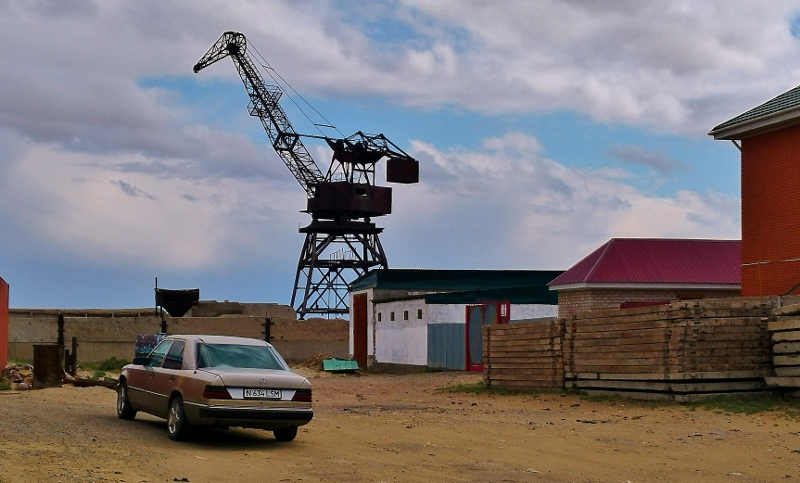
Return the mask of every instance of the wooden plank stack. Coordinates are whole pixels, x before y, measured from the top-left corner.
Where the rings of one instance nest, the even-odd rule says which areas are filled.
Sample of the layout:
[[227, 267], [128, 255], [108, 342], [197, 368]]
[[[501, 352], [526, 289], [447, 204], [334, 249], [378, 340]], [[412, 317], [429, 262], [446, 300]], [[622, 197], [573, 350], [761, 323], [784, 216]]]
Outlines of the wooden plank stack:
[[564, 381], [562, 344], [564, 328], [562, 320], [550, 320], [519, 323], [507, 325], [493, 325], [484, 327], [483, 354], [485, 383], [490, 386], [514, 389], [562, 388]]
[[771, 370], [771, 348], [766, 325], [772, 306], [759, 300], [736, 299], [682, 302], [661, 306], [636, 309], [596, 311], [571, 320], [567, 325], [565, 345], [571, 349], [565, 373], [566, 385], [592, 393], [615, 392], [638, 398], [688, 400], [702, 395], [762, 390], [765, 386], [764, 378]]
[[774, 318], [768, 322], [768, 326], [773, 346], [773, 362], [775, 375], [766, 379], [767, 386], [795, 391], [800, 391], [800, 305], [790, 305], [774, 309]]
[[[538, 388], [570, 387], [591, 393], [616, 393], [638, 398], [686, 400], [710, 394], [758, 391], [766, 387], [764, 378], [772, 375], [772, 344], [767, 326], [774, 304], [768, 299], [719, 299], [672, 303], [668, 305], [622, 310], [593, 311], [546, 325], [533, 323], [487, 327], [484, 339], [485, 380], [492, 386]], [[786, 347], [797, 351], [791, 355], [800, 388], [800, 314], [795, 341]]]

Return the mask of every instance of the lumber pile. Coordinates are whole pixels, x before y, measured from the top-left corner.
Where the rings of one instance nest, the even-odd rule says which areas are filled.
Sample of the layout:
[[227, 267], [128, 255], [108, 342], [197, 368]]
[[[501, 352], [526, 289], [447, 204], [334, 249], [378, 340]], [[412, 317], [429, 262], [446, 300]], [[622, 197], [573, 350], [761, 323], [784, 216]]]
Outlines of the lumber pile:
[[563, 388], [564, 378], [562, 344], [564, 328], [563, 320], [549, 319], [551, 320], [526, 322], [522, 323], [484, 326], [483, 342], [484, 380], [486, 384], [495, 387], [514, 389], [524, 389]]
[[800, 387], [800, 305], [791, 305], [785, 307], [775, 308], [773, 319], [768, 322], [768, 329], [771, 335], [774, 371], [776, 375], [765, 378], [767, 386], [798, 391]]
[[670, 399], [682, 401], [710, 394], [758, 391], [766, 388], [765, 378], [773, 378], [773, 343], [775, 343], [775, 365], [779, 376], [792, 377], [791, 386], [800, 389], [800, 304], [790, 322], [786, 318], [770, 323], [775, 301], [766, 299], [717, 299], [674, 303], [669, 305], [621, 310], [606, 310], [589, 312], [566, 319], [484, 327], [484, 379], [490, 386], [521, 389], [574, 388], [590, 393], [611, 393], [646, 399]]
[[587, 313], [567, 321], [565, 335], [565, 385], [593, 393], [615, 392], [641, 398], [687, 400], [701, 395], [762, 390], [765, 386], [764, 377], [771, 372], [771, 345], [766, 325], [772, 306], [760, 300], [742, 299], [721, 299], [704, 301], [681, 302], [668, 305], [624, 310], [606, 310]]

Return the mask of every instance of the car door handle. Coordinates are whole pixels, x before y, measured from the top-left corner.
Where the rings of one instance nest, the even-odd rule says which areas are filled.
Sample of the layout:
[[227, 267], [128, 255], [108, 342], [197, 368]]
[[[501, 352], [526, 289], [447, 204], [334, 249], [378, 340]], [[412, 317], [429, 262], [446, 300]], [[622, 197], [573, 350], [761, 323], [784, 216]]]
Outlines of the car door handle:
[[155, 378], [155, 373], [152, 373], [148, 376], [151, 378]]
[[171, 375], [169, 379], [170, 381], [174, 381], [176, 377], [175, 375]]

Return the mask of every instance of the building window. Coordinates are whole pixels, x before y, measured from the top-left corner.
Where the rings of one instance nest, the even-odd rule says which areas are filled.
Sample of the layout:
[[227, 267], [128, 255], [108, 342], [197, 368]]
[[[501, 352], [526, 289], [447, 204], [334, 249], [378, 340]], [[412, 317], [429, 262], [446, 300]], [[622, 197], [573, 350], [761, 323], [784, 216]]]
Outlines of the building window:
[[409, 314], [408, 310], [405, 310], [403, 313], [403, 319], [405, 320], [409, 320]]
[[382, 317], [380, 316], [383, 315], [379, 312], [378, 311], [377, 317], [377, 321], [379, 321], [380, 322]]
[[417, 319], [422, 319], [422, 309], [418, 309], [417, 312]]
[[392, 310], [392, 312], [390, 312], [390, 321], [394, 321], [395, 319], [395, 314]]

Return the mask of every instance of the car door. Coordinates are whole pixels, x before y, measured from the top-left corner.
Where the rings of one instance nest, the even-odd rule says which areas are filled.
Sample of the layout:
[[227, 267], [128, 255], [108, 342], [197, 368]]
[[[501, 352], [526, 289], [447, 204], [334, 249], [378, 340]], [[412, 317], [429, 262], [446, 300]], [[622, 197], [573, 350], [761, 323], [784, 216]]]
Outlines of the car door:
[[154, 376], [152, 379], [153, 387], [153, 391], [158, 397], [154, 414], [167, 418], [166, 417], [168, 410], [169, 396], [174, 388], [179, 382], [181, 374], [183, 370], [183, 354], [185, 346], [185, 340], [176, 339], [173, 343], [165, 355], [163, 363], [160, 368], [154, 368]]
[[156, 414], [160, 409], [160, 404], [165, 398], [156, 392], [156, 377], [161, 368], [167, 354], [173, 343], [173, 339], [165, 339], [160, 342], [151, 352], [148, 356], [146, 362], [141, 368], [131, 372], [128, 379], [129, 393], [129, 397], [133, 406], [145, 412]]

